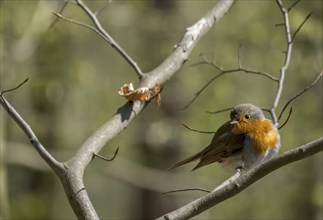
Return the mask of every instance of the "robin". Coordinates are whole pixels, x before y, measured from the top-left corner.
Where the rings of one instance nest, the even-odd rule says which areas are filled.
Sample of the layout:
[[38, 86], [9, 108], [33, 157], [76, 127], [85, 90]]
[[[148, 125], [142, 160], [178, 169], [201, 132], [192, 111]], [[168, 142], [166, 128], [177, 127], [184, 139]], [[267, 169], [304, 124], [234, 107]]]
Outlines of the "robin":
[[168, 169], [173, 169], [193, 161], [199, 160], [198, 164], [191, 170], [194, 170], [209, 164], [216, 162], [223, 164], [223, 166], [231, 170], [248, 170], [258, 165], [262, 162], [274, 156], [279, 151], [280, 145], [280, 136], [277, 128], [273, 125], [271, 120], [266, 119], [261, 109], [251, 104], [240, 104], [232, 108], [230, 115], [231, 120], [230, 120], [225, 123], [216, 131], [210, 144], [200, 152], [172, 166]]

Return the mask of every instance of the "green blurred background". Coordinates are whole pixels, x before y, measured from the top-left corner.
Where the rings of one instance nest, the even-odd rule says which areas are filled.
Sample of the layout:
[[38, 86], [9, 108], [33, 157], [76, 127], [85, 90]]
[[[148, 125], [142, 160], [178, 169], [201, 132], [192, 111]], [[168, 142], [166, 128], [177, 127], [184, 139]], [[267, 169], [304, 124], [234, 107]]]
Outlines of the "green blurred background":
[[[216, 110], [247, 102], [263, 107], [271, 107], [277, 84], [262, 76], [235, 73], [220, 77], [186, 110], [180, 110], [208, 80], [218, 73], [213, 67], [205, 65], [191, 65], [201, 60], [201, 53], [226, 69], [237, 68], [239, 44], [243, 67], [270, 73], [277, 77], [284, 58], [282, 51], [287, 47], [283, 28], [274, 26], [283, 20], [275, 1], [248, 1], [238, 1], [224, 18], [201, 40], [184, 66], [165, 86], [162, 95], [162, 105], [158, 108], [152, 102], [125, 130], [99, 153], [109, 158], [119, 145], [120, 150], [116, 159], [111, 163], [96, 159], [88, 167], [85, 174], [85, 184], [92, 201], [102, 219], [152, 219], [183, 205], [203, 195], [201, 192], [188, 192], [163, 195], [162, 192], [175, 189], [195, 187], [211, 189], [232, 174], [215, 164], [190, 173], [193, 164], [171, 172], [167, 170], [168, 166], [201, 149], [210, 142], [212, 135], [195, 133], [182, 127], [180, 123], [185, 123], [197, 129], [209, 131], [217, 129], [228, 117], [228, 112], [216, 115], [206, 114], [205, 110]], [[52, 13], [62, 7], [63, 1], [24, 1], [0, 0], [1, 29], [1, 90], [14, 87], [28, 77], [30, 81], [17, 91], [7, 94], [6, 97], [31, 126], [43, 144], [58, 160], [63, 161], [70, 157], [92, 132], [112, 116], [125, 100], [116, 93], [124, 83], [139, 83], [133, 70], [114, 49], [91, 31], [60, 20], [53, 25], [55, 17]], [[183, 35], [186, 28], [194, 23], [214, 5], [214, 1], [116, 1], [93, 1], [85, 2], [94, 10], [107, 6], [98, 16], [104, 27], [140, 66], [145, 73], [155, 68], [170, 54]], [[28, 142], [26, 136], [1, 108], [0, 112], [1, 182], [1, 219], [75, 219], [74, 215], [58, 179]], [[265, 177], [238, 195], [199, 215], [194, 219], [322, 219], [323, 206], [322, 153], [282, 168]], [[287, 74], [281, 101], [277, 113], [289, 98], [307, 86], [322, 71], [322, 1], [304, 0], [289, 12], [291, 28], [294, 32], [306, 16], [313, 10], [312, 16], [295, 38], [291, 62]], [[293, 113], [289, 122], [281, 131], [282, 153], [322, 136], [322, 80], [293, 103]], [[90, 21], [76, 5], [69, 4], [63, 12], [65, 16], [86, 22]], [[294, 1], [284, 1], [287, 6]]]

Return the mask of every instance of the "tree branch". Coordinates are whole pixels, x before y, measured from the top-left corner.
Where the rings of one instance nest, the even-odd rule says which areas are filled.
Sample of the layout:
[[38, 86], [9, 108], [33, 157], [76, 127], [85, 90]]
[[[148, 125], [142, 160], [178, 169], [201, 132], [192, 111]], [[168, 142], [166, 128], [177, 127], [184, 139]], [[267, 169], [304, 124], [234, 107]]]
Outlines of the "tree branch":
[[7, 112], [9, 115], [19, 126], [29, 139], [30, 142], [34, 147], [40, 155], [46, 162], [56, 173], [60, 172], [63, 168], [63, 165], [54, 158], [45, 148], [38, 139], [37, 137], [29, 125], [14, 108], [5, 98], [3, 95], [4, 93], [12, 91], [19, 88], [20, 87], [25, 83], [27, 82], [28, 78], [23, 82], [19, 84], [19, 85], [12, 89], [5, 90], [0, 92], [0, 103]]
[[7, 101], [3, 95], [3, 93], [15, 90], [24, 84], [27, 80], [25, 81], [14, 88], [0, 92], [0, 103], [7, 112], [11, 118], [15, 120], [15, 121], [23, 131], [29, 139], [30, 142], [41, 156], [57, 175], [60, 179], [64, 187], [65, 191], [70, 203], [78, 217], [84, 219], [98, 219], [98, 217], [86, 191], [87, 190], [81, 190], [84, 192], [80, 193], [80, 189], [84, 189], [84, 186], [82, 178], [83, 173], [77, 172], [72, 171], [76, 171], [67, 166], [63, 163], [57, 161], [46, 149], [40, 142], [28, 123], [24, 120], [11, 104]]
[[176, 210], [157, 218], [157, 220], [177, 220], [188, 219], [195, 216], [204, 211], [230, 198], [239, 193], [245, 189], [258, 180], [272, 172], [277, 169], [294, 162], [303, 159], [319, 152], [323, 151], [323, 137], [301, 146], [286, 152], [271, 159], [243, 174], [240, 178], [217, 191], [214, 191], [211, 193], [185, 205]]
[[[118, 110], [116, 114], [89, 137], [72, 157], [62, 164], [56, 161], [46, 150], [40, 143], [28, 125], [3, 97], [0, 102], [10, 115], [25, 132], [30, 139], [32, 143], [44, 159], [56, 172], [62, 183], [69, 201], [76, 215], [80, 219], [99, 219], [96, 211], [92, 204], [84, 186], [83, 177], [84, 171], [89, 163], [92, 161], [93, 155], [98, 153], [102, 148], [130, 124], [131, 120], [143, 110], [147, 103], [139, 101], [128, 102]], [[182, 40], [178, 44], [178, 46], [172, 54], [162, 63], [158, 67], [141, 77], [139, 87], [153, 88], [157, 84], [162, 85], [174, 75], [183, 65], [197, 43], [225, 14], [233, 4], [235, 0], [220, 0], [208, 13], [193, 25], [187, 29]], [[77, 3], [91, 19], [95, 25], [95, 30], [90, 28], [108, 41], [133, 67], [139, 76], [142, 76], [141, 71], [137, 65], [121, 48], [102, 27], [95, 14], [80, 0], [76, 0]], [[61, 14], [55, 14], [62, 19]], [[81, 26], [87, 26], [82, 23]]]
[[[192, 26], [188, 28], [183, 38], [178, 45], [179, 45], [171, 55], [159, 66], [152, 71], [146, 74], [146, 77], [142, 79], [139, 87], [145, 87], [152, 88], [154, 85], [158, 84], [162, 85], [176, 73], [187, 59], [189, 55], [198, 41], [207, 31], [211, 29], [215, 22], [219, 20], [227, 11], [230, 8], [234, 1], [222, 0], [217, 3], [208, 13]], [[139, 114], [145, 108], [145, 102], [135, 101], [133, 104], [129, 102], [122, 106], [115, 115], [93, 134], [88, 138], [69, 162], [77, 161], [79, 169], [84, 169], [91, 161], [93, 153], [98, 153], [107, 143], [124, 129], [125, 129], [135, 116]]]
[[88, 15], [95, 25], [96, 29], [110, 41], [110, 45], [118, 51], [121, 55], [121, 56], [125, 58], [128, 63], [132, 66], [139, 77], [140, 79], [144, 76], [141, 70], [137, 64], [117, 43], [106, 31], [102, 26], [100, 22], [97, 18], [95, 13], [94, 13], [84, 4], [82, 0], [74, 0], [76, 1], [78, 6], [82, 8], [84, 12]]
[[[200, 90], [196, 92], [194, 96], [186, 105], [181, 108], [181, 110], [187, 109], [199, 96], [201, 93], [217, 79], [222, 76], [231, 73], [236, 73], [240, 72], [250, 74], [260, 75], [272, 80], [273, 81], [278, 82], [278, 79], [271, 75], [271, 74], [263, 72], [245, 68], [242, 67], [240, 61], [240, 54], [238, 51], [238, 66], [237, 68], [229, 69], [225, 70], [225, 69], [218, 65], [213, 61], [209, 61], [202, 53], [203, 60], [197, 63], [193, 64], [194, 65], [199, 65], [204, 64], [209, 65], [213, 67], [219, 71], [219, 73], [211, 78]], [[239, 49], [240, 51], [240, 46]]]
[[311, 16], [313, 13], [314, 12], [310, 12], [307, 16], [299, 26], [294, 33], [292, 37], [292, 41], [294, 41], [294, 39], [303, 26], [306, 22]]
[[318, 75], [316, 79], [310, 84], [301, 91], [299, 92], [287, 101], [287, 102], [282, 109], [282, 110], [278, 118], [279, 121], [282, 116], [284, 112], [289, 105], [291, 103], [297, 98], [308, 90], [316, 84], [322, 76], [323, 74], [323, 69], [322, 72], [319, 74]]
[[138, 65], [123, 49], [106, 31], [102, 26], [100, 22], [97, 18], [97, 13], [91, 11], [90, 8], [85, 5], [82, 0], [75, 0], [77, 5], [87, 14], [92, 21], [95, 26], [95, 27], [75, 20], [71, 19], [65, 17], [59, 13], [54, 12], [54, 16], [55, 15], [59, 18], [65, 21], [76, 24], [89, 29], [95, 32], [96, 33], [111, 45], [133, 68], [140, 79], [144, 77], [143, 73]]
[[282, 67], [280, 69], [280, 76], [278, 82], [278, 84], [275, 97], [272, 105], [270, 109], [271, 117], [272, 115], [274, 126], [278, 127], [279, 122], [276, 114], [275, 111], [277, 107], [281, 97], [283, 89], [286, 71], [288, 69], [290, 61], [292, 50], [292, 38], [289, 21], [289, 17], [288, 10], [284, 8], [283, 4], [281, 0], [276, 0], [276, 1], [281, 12], [283, 16], [284, 21], [285, 35], [286, 35], [287, 47], [285, 53], [284, 63]]

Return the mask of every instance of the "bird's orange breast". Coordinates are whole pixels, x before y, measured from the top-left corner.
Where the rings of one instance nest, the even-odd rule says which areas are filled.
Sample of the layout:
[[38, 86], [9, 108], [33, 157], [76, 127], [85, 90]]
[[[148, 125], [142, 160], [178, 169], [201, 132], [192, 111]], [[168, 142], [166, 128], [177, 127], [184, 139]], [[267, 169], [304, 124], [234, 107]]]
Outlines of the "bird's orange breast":
[[258, 153], [265, 154], [268, 148], [274, 148], [278, 142], [279, 141], [279, 137], [277, 132], [270, 120], [266, 119], [264, 120], [250, 120], [243, 123], [236, 124], [231, 132], [236, 133], [243, 133], [247, 134], [253, 139], [254, 145], [255, 146], [253, 146]]

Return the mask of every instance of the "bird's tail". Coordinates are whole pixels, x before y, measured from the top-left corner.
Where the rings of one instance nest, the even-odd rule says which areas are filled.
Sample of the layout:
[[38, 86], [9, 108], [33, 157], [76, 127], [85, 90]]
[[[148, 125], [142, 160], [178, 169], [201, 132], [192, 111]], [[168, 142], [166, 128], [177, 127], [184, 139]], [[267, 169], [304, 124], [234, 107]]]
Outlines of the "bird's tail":
[[202, 154], [202, 152], [200, 152], [186, 159], [175, 164], [168, 168], [168, 170], [171, 170], [186, 164], [196, 160], [200, 158]]

